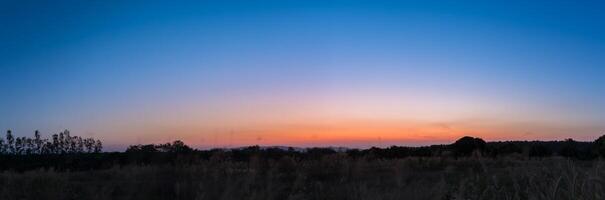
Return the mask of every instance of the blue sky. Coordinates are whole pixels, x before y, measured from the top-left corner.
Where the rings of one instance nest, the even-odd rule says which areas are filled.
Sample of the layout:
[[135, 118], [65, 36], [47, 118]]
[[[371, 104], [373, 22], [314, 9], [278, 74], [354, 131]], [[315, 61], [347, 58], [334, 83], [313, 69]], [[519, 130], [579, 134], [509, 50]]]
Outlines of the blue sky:
[[[395, 144], [439, 143], [464, 134], [473, 134], [490, 139], [557, 139], [564, 138], [593, 139], [605, 130], [605, 67], [605, 15], [601, 11], [605, 6], [599, 2], [539, 1], [509, 1], [498, 3], [467, 1], [414, 2], [374, 1], [203, 1], [199, 2], [139, 1], [1, 1], [0, 6], [0, 73], [4, 77], [0, 82], [0, 129], [14, 129], [18, 135], [30, 135], [37, 128], [47, 135], [67, 128], [76, 134], [98, 137], [113, 145], [181, 139], [200, 146], [226, 145], [226, 134], [242, 145], [257, 143], [269, 144], [370, 146], [374, 137], [362, 134], [383, 134]], [[447, 124], [451, 129], [435, 132], [425, 131], [430, 124]], [[368, 126], [357, 127], [355, 134], [348, 132], [351, 120]], [[375, 129], [374, 124], [393, 126], [387, 131]], [[307, 127], [330, 127], [328, 133]], [[320, 138], [321, 143], [308, 143], [309, 138]], [[424, 128], [404, 129], [393, 124]]]

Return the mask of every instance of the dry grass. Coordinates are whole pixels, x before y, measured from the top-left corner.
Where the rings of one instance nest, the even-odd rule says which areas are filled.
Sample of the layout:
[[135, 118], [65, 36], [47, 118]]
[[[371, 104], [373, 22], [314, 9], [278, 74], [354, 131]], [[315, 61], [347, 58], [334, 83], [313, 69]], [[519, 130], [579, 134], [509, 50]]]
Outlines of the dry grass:
[[73, 172], [56, 172], [52, 170], [41, 170], [22, 173], [6, 172], [0, 173], [0, 200], [20, 199], [195, 199], [229, 200], [234, 199], [386, 199], [533, 199], [605, 199], [605, 164], [601, 161], [573, 161], [557, 158], [551, 158], [542, 160], [469, 158], [456, 160], [449, 158], [413, 158], [390, 160], [351, 159], [343, 155], [330, 155], [318, 160], [296, 160], [289, 158], [278, 160], [254, 159], [249, 162], [234, 162], [218, 158], [200, 162], [194, 165], [118, 166], [108, 170]]

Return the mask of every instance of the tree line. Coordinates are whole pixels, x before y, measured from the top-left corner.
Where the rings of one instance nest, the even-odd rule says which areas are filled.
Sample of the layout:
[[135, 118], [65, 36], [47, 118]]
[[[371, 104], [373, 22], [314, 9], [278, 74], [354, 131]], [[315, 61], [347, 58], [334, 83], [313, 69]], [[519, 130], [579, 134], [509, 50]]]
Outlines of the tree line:
[[599, 157], [605, 157], [605, 134], [592, 142], [584, 142], [576, 141], [570, 138], [562, 141], [515, 141], [493, 142], [486, 142], [480, 138], [475, 138], [467, 136], [460, 139], [449, 146], [455, 155], [460, 156], [468, 156], [474, 154], [480, 154], [485, 157], [494, 157], [510, 155], [512, 154], [521, 156], [534, 157], [546, 157], [556, 155], [558, 156], [585, 160], [592, 159]]
[[144, 152], [153, 153], [163, 152], [168, 153], [184, 153], [193, 152], [194, 150], [183, 142], [179, 140], [175, 141], [171, 143], [159, 144], [151, 144], [141, 145], [143, 144], [129, 146], [125, 152], [128, 153]]
[[[368, 156], [383, 158], [426, 157], [439, 156], [462, 157], [476, 155], [483, 157], [495, 157], [513, 155], [532, 157], [545, 157], [554, 155], [580, 159], [592, 159], [598, 157], [605, 157], [605, 135], [592, 142], [581, 142], [570, 139], [562, 141], [511, 141], [487, 142], [480, 138], [465, 136], [448, 145], [435, 145], [419, 147], [392, 146], [387, 148], [349, 149], [343, 152], [330, 148], [311, 148], [303, 149], [268, 147], [251, 146], [242, 148], [225, 149], [198, 150], [188, 146], [183, 142], [178, 140], [171, 143], [159, 144], [141, 144], [129, 146], [124, 154], [156, 154], [156, 153], [209, 155], [220, 152], [239, 158], [254, 155], [261, 155], [270, 157], [291, 156], [309, 158], [336, 153], [345, 153], [351, 157]], [[10, 130], [7, 130], [5, 138], [0, 138], [0, 155], [43, 155], [52, 154], [56, 155], [67, 154], [102, 153], [102, 142], [93, 138], [83, 138], [79, 136], [71, 136], [70, 131], [66, 130], [52, 135], [49, 139], [41, 138], [40, 131], [35, 131], [33, 138], [25, 137], [15, 137]]]
[[49, 139], [41, 137], [40, 132], [35, 130], [33, 138], [27, 137], [15, 137], [10, 129], [6, 133], [5, 138], [0, 138], [0, 155], [37, 155], [60, 154], [71, 154], [94, 153], [100, 153], [102, 150], [102, 142], [93, 138], [83, 138], [79, 136], [71, 136], [68, 130], [63, 131], [57, 134], [53, 134]]
[[547, 157], [555, 156], [581, 160], [589, 160], [599, 158], [605, 158], [605, 136], [601, 136], [597, 140], [590, 142], [577, 141], [570, 139], [559, 141], [509, 141], [487, 142], [480, 138], [465, 136], [450, 144], [436, 145], [417, 147], [395, 146], [383, 148], [374, 147], [367, 149], [326, 148], [322, 147], [308, 148], [278, 147], [266, 147], [254, 146], [226, 149], [211, 149], [203, 150], [191, 148], [183, 142], [178, 140], [170, 143], [160, 144], [144, 144], [132, 145], [123, 152], [102, 152], [102, 141], [91, 138], [84, 138], [77, 136], [71, 136], [69, 131], [64, 131], [53, 135], [48, 139], [41, 138], [39, 131], [34, 132], [34, 138], [16, 137], [8, 130], [5, 138], [0, 138], [0, 170], [15, 170], [20, 171], [44, 168], [52, 168], [56, 170], [77, 170], [106, 169], [116, 166], [146, 164], [197, 164], [210, 160], [225, 160], [241, 162], [246, 162], [254, 160], [280, 160], [284, 158], [299, 160], [319, 160], [329, 156], [337, 155], [352, 159], [398, 159], [412, 157], [436, 157], [454, 159], [469, 157], [478, 157], [486, 159], [505, 157], [528, 159], [541, 159]]
[[383, 159], [393, 159], [411, 157], [451, 157], [456, 158], [473, 156], [486, 158], [511, 157], [541, 158], [555, 156], [584, 160], [594, 159], [600, 157], [605, 157], [605, 135], [592, 142], [584, 142], [568, 139], [561, 141], [509, 141], [487, 142], [480, 138], [465, 136], [450, 144], [416, 147], [394, 146], [383, 148], [374, 147], [367, 149], [350, 149], [342, 150], [331, 148], [315, 148], [297, 149], [290, 147], [267, 147], [253, 146], [240, 148], [224, 149], [197, 150], [187, 146], [181, 141], [176, 141], [172, 143], [161, 144], [133, 145], [128, 148], [125, 153], [131, 155], [131, 159], [143, 158], [148, 161], [155, 155], [162, 154], [194, 154], [204, 158], [209, 158], [218, 155], [225, 158], [238, 161], [246, 161], [253, 157], [272, 159], [278, 159], [282, 157], [291, 157], [303, 159], [314, 159], [333, 154], [343, 154], [349, 157], [361, 157]]

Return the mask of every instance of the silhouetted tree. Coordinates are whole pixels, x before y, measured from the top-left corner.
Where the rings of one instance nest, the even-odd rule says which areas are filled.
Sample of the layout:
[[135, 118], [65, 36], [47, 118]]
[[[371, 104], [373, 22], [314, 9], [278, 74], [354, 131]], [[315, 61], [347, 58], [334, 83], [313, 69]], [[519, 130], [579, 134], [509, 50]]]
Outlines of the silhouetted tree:
[[65, 133], [69, 134], [69, 132], [63, 131], [65, 132], [60, 132], [58, 138], [58, 147], [57, 149], [59, 154], [63, 154], [66, 153], [67, 148], [65, 147], [67, 146], [65, 136], [66, 136]]
[[7, 145], [5, 143], [4, 139], [0, 138], [0, 154], [6, 154], [7, 152], [6, 153], [7, 149]]
[[482, 151], [486, 148], [486, 143], [483, 139], [479, 138], [474, 138], [469, 136], [465, 136], [456, 141], [452, 146], [453, 149], [457, 155], [466, 156], [470, 155], [472, 152], [477, 151]]
[[32, 154], [34, 150], [34, 145], [31, 138], [25, 138], [25, 153], [28, 155]]
[[59, 134], [52, 134], [52, 142], [47, 139], [42, 139], [38, 130], [34, 132], [34, 138], [22, 137], [14, 137], [11, 130], [7, 130], [6, 142], [2, 139], [0, 139], [0, 154], [26, 155], [35, 154], [64, 154], [69, 153], [69, 154], [101, 152], [102, 150], [102, 144], [100, 140], [96, 140], [89, 138], [84, 139], [78, 136], [71, 136], [68, 130], [64, 131]]
[[13, 137], [12, 132], [11, 130], [7, 130], [6, 138], [7, 142], [8, 152], [10, 154], [14, 154], [15, 152], [14, 139], [14, 135]]
[[148, 145], [132, 145], [127, 148], [126, 153], [153, 153], [158, 152], [155, 145], [151, 144], [146, 144]]
[[52, 137], [52, 143], [50, 147], [49, 146], [51, 153], [55, 154], [60, 153], [59, 148], [60, 148], [59, 135], [57, 134], [53, 134]]
[[91, 153], [94, 152], [95, 143], [97, 143], [93, 140], [95, 139], [90, 138], [84, 139], [84, 146], [86, 150], [87, 153]]
[[19, 137], [18, 136], [15, 140], [15, 154], [20, 155], [22, 152], [22, 139]]
[[186, 145], [182, 141], [178, 140], [176, 141], [174, 141], [172, 145], [172, 152], [176, 152], [181, 153], [191, 152], [193, 149]]
[[77, 144], [76, 151], [79, 152], [84, 152], [84, 145], [83, 140], [82, 138], [78, 136], [77, 139]]
[[98, 139], [95, 143], [94, 148], [94, 153], [100, 153], [102, 150], [102, 142], [99, 140]]
[[53, 154], [54, 152], [53, 145], [54, 144], [49, 141], [46, 141], [42, 148], [42, 154]]
[[593, 153], [601, 157], [605, 157], [605, 134], [594, 141], [593, 148]]
[[579, 150], [577, 146], [577, 142], [570, 138], [564, 141], [562, 147], [559, 151], [558, 153], [560, 156], [576, 158], [579, 156]]
[[191, 152], [192, 150], [192, 149], [179, 140], [178, 140], [171, 143], [167, 143], [155, 146], [157, 147], [155, 148], [162, 152], [175, 153], [180, 153]]
[[34, 134], [34, 140], [33, 138], [34, 148], [33, 152], [36, 153], [43, 153], [41, 152], [42, 150], [43, 142], [41, 138], [40, 134], [38, 130], [36, 130]]

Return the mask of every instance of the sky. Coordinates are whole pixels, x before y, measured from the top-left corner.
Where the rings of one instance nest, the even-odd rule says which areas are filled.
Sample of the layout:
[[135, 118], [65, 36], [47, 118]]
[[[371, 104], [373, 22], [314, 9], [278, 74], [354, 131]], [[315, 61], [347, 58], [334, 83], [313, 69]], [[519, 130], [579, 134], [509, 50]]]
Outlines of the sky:
[[489, 140], [552, 140], [559, 139], [594, 140], [605, 132], [605, 3], [594, 1], [504, 1], [500, 2], [468, 1], [271, 1], [3, 1], [0, 7], [0, 129], [12, 129], [17, 136], [31, 136], [36, 129], [46, 136], [67, 129], [76, 135], [101, 139], [107, 149], [121, 150], [131, 144], [166, 142], [179, 139], [197, 148], [231, 147], [255, 145], [372, 147], [377, 146], [404, 145], [413, 146], [450, 143], [463, 136], [470, 135]]

